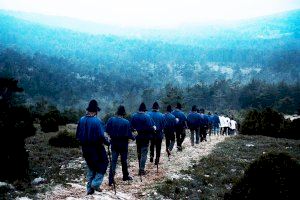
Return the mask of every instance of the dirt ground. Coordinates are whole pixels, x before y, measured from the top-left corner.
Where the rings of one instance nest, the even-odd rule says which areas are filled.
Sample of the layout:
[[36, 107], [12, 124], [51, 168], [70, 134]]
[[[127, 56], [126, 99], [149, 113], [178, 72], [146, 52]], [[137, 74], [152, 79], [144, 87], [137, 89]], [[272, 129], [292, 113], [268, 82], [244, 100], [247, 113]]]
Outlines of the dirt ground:
[[[188, 133], [183, 144], [183, 151], [178, 153], [175, 147], [169, 161], [165, 149], [165, 141], [162, 145], [162, 150], [158, 173], [155, 164], [149, 162], [149, 155], [146, 165], [147, 174], [142, 177], [142, 183], [138, 174], [138, 162], [134, 159], [130, 159], [134, 161], [129, 162], [129, 174], [133, 177], [133, 181], [122, 181], [122, 174], [121, 167], [119, 164], [115, 176], [117, 194], [115, 195], [113, 188], [108, 186], [108, 173], [106, 174], [101, 187], [103, 191], [102, 193], [96, 192], [92, 195], [86, 195], [86, 187], [85, 189], [86, 182], [84, 173], [81, 179], [76, 181], [78, 183], [70, 183], [66, 186], [58, 185], [52, 188], [47, 192], [43, 194], [38, 194], [36, 198], [41, 199], [53, 200], [66, 199], [70, 200], [81, 199], [122, 199], [149, 199], [155, 197], [156, 199], [163, 198], [156, 193], [155, 188], [156, 184], [168, 178], [171, 179], [190, 179], [190, 177], [180, 174], [180, 170], [186, 169], [194, 163], [198, 161], [203, 157], [209, 154], [215, 147], [215, 145], [223, 141], [227, 136], [214, 136], [208, 137], [208, 142], [203, 142], [191, 147], [189, 135]], [[84, 162], [82, 158], [78, 158], [67, 167], [76, 167], [76, 161], [80, 166]], [[135, 148], [135, 142], [130, 143], [130, 148]]]

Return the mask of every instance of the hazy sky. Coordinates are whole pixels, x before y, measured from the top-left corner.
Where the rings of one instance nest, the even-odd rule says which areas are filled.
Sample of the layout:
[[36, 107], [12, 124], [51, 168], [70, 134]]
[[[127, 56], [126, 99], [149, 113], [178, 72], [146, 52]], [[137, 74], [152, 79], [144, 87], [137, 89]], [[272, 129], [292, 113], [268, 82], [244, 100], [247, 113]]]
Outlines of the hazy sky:
[[171, 27], [186, 23], [195, 23], [208, 21], [223, 20], [242, 19], [275, 13], [288, 10], [296, 9], [300, 9], [300, 0], [180, 0], [102, 0], [0, 0], [0, 9], [14, 10], [54, 15], [65, 16], [98, 22], [108, 24], [124, 26], [153, 27]]

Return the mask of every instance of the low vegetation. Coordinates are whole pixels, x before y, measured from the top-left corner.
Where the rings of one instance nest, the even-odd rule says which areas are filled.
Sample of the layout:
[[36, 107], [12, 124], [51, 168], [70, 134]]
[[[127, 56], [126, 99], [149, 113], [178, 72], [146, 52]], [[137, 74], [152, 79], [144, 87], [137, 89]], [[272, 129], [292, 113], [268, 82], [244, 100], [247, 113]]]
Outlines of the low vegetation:
[[158, 192], [166, 198], [175, 199], [224, 199], [225, 194], [230, 192], [236, 183], [240, 182], [240, 180], [245, 174], [250, 164], [260, 157], [262, 155], [270, 153], [284, 153], [292, 157], [296, 162], [300, 163], [300, 141], [296, 140], [283, 139], [261, 136], [252, 136], [241, 135], [229, 138], [225, 140], [225, 142], [218, 144], [216, 149], [208, 156], [200, 160], [200, 162], [195, 164], [191, 167], [181, 172], [183, 174], [192, 178], [190, 180], [176, 179], [168, 179], [157, 185]]
[[263, 135], [272, 137], [276, 137], [296, 139], [300, 139], [300, 119], [296, 119], [292, 121], [289, 119], [285, 119], [283, 115], [274, 110], [270, 108], [267, 108], [262, 110], [258, 110], [254, 109], [247, 112], [245, 118], [242, 123], [241, 129], [241, 133], [247, 135]]
[[74, 148], [78, 148], [80, 144], [79, 142], [76, 138], [76, 136], [74, 132], [69, 132], [66, 130], [60, 132], [55, 136], [51, 137], [49, 140], [49, 145], [56, 147]]
[[268, 153], [270, 154], [263, 155], [258, 159], [256, 160], [246, 169], [245, 174], [233, 187], [231, 192], [225, 195], [225, 200], [253, 199], [292, 199], [298, 195], [298, 183], [300, 176], [300, 166], [299, 162], [288, 155], [283, 153]]

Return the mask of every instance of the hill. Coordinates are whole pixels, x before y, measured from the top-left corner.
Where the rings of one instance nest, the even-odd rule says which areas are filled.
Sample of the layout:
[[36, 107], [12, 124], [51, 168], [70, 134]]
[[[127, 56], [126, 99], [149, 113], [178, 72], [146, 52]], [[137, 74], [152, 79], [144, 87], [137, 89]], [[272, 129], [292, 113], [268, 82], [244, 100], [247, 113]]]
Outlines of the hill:
[[[263, 80], [270, 83], [276, 83], [282, 81], [289, 83], [297, 83], [300, 79], [300, 58], [299, 27], [298, 23], [300, 14], [299, 9], [281, 14], [223, 25], [189, 25], [173, 30], [137, 30], [140, 37], [134, 35], [117, 35], [123, 30], [113, 31], [102, 31], [101, 27], [93, 33], [64, 25], [71, 21], [78, 27], [86, 23], [81, 21], [77, 23], [72, 19], [53, 18], [45, 15], [38, 20], [39, 16], [29, 17], [25, 13], [17, 14], [5, 11], [0, 11], [0, 76], [10, 76], [18, 78], [28, 95], [27, 98], [32, 98], [33, 102], [44, 97], [57, 104], [70, 106], [74, 105], [82, 107], [89, 98], [98, 98], [109, 107], [114, 107], [114, 104], [123, 103], [125, 99], [130, 101], [134, 106], [129, 109], [133, 110], [146, 94], [151, 96], [151, 101], [162, 95], [162, 88], [168, 83], [183, 88], [203, 83], [211, 84], [218, 80], [231, 80], [237, 83], [246, 84], [254, 78]], [[60, 28], [52, 25], [58, 21], [62, 21]], [[97, 25], [87, 23], [87, 27]], [[153, 94], [146, 93], [153, 90]]]
[[[115, 31], [97, 31], [98, 35], [75, 32], [76, 28], [65, 29], [49, 27], [40, 24], [45, 20], [45, 24], [53, 18], [48, 17], [38, 23], [24, 20], [7, 15], [7, 11], [1, 14], [0, 26], [1, 41], [3, 48], [10, 47], [16, 48], [26, 53], [33, 54], [37, 52], [50, 56], [66, 58], [79, 65], [86, 64], [90, 67], [97, 68], [108, 73], [114, 70], [119, 71], [128, 76], [134, 76], [154, 77], [151, 81], [154, 85], [159, 85], [169, 79], [176, 81], [181, 85], [188, 85], [199, 81], [210, 82], [220, 78], [229, 78], [247, 81], [254, 77], [269, 81], [276, 81], [287, 80], [293, 82], [299, 80], [299, 52], [300, 48], [299, 37], [299, 29], [300, 11], [296, 10], [281, 14], [223, 25], [214, 24], [198, 26], [196, 25], [167, 30], [156, 30], [156, 32], [143, 30], [139, 34], [143, 40], [133, 36], [123, 37], [117, 35], [123, 30]], [[61, 20], [63, 27], [70, 19]], [[79, 21], [77, 26], [83, 27], [84, 22]], [[86, 23], [86, 27], [95, 26], [95, 24]], [[163, 35], [169, 35], [169, 39]]]

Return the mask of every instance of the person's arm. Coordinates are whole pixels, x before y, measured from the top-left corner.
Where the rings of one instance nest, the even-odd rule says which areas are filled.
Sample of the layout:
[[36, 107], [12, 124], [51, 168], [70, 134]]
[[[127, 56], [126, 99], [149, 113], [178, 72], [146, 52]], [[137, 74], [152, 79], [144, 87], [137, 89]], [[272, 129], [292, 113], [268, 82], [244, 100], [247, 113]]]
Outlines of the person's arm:
[[105, 129], [103, 124], [100, 120], [100, 124], [99, 122], [98, 126], [100, 139], [104, 144], [108, 146], [110, 145], [110, 141], [109, 140], [104, 134]]
[[135, 137], [132, 132], [132, 128], [130, 124], [130, 122], [128, 122], [127, 127], [127, 134], [128, 132], [127, 136], [128, 134], [128, 139], [135, 140]]

